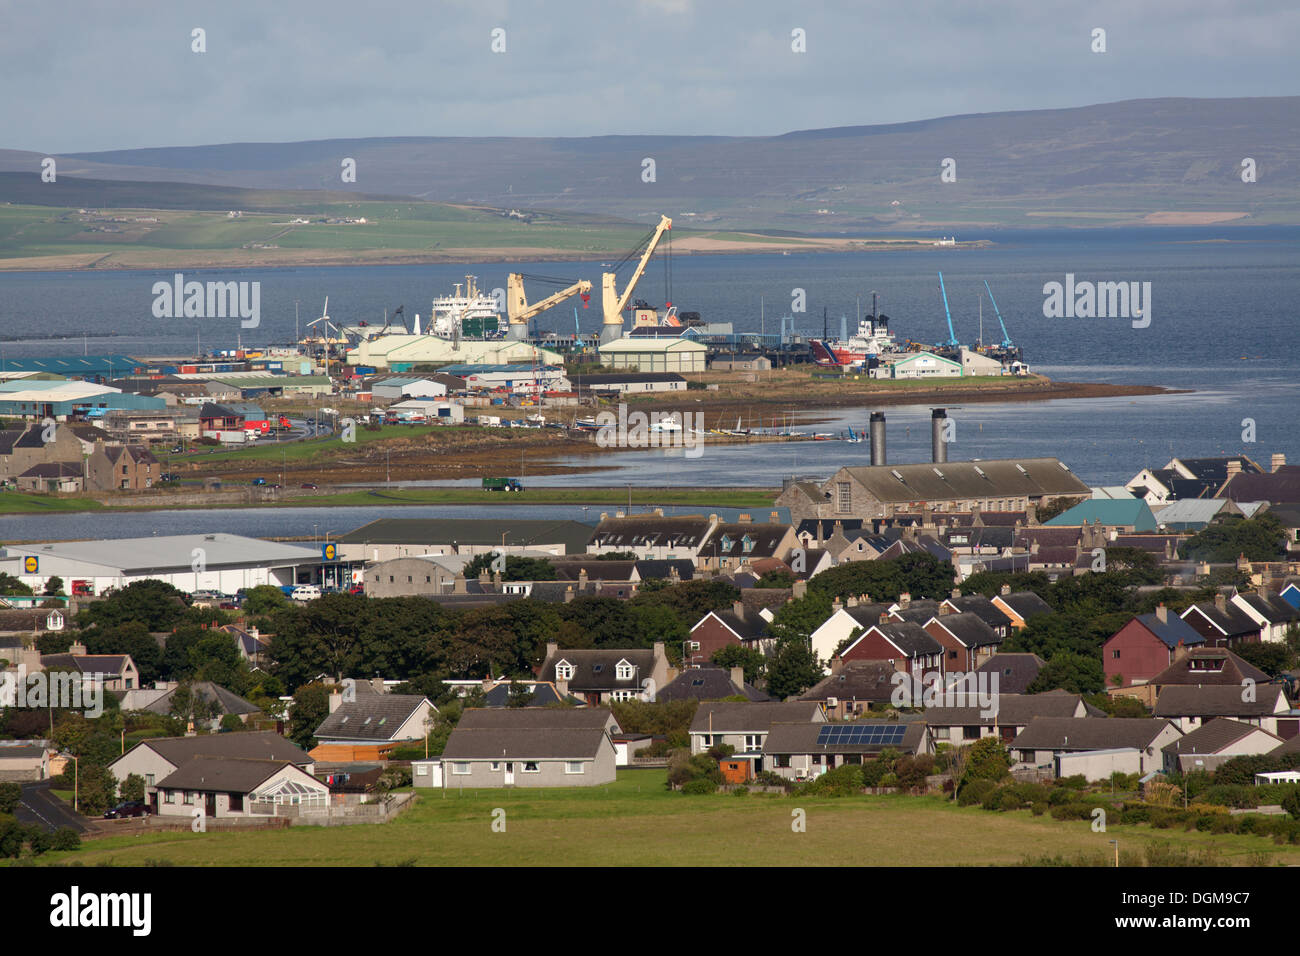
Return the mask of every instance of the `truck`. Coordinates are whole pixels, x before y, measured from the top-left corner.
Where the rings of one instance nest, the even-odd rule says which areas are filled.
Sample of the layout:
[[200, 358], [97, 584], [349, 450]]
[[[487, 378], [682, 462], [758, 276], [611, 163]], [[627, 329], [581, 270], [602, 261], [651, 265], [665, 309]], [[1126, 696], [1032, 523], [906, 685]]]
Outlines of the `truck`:
[[519, 480], [514, 478], [482, 478], [482, 489], [492, 491], [508, 491], [512, 492], [524, 490], [523, 486]]

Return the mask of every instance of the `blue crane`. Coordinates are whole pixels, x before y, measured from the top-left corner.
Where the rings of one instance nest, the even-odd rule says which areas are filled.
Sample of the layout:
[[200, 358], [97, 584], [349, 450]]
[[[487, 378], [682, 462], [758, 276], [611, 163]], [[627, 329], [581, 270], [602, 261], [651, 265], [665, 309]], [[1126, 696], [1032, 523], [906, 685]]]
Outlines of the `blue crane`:
[[1014, 347], [993, 296], [986, 280], [983, 280], [991, 302], [995, 310], [1003, 335], [1003, 339], [1001, 343], [1002, 348], [1010, 349]]
[[952, 347], [959, 347], [960, 344], [955, 335], [943, 281], [942, 273], [940, 271], [939, 278], [942, 293], [949, 332], [949, 339], [943, 344]]

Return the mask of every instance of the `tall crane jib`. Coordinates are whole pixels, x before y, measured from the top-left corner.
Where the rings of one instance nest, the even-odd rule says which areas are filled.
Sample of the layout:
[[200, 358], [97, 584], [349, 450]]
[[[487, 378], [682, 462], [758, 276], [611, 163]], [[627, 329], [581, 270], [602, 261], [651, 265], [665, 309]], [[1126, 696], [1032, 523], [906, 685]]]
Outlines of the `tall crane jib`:
[[1002, 338], [1001, 347], [1004, 349], [1012, 349], [1014, 346], [1010, 338], [999, 309], [989, 287], [987, 280], [984, 281], [985, 286], [999, 322], [1002, 333]]
[[508, 338], [518, 340], [527, 338], [528, 323], [530, 319], [575, 295], [582, 295], [585, 306], [593, 285], [586, 279], [574, 282], [545, 298], [530, 305], [527, 301], [523, 283], [526, 278], [553, 284], [563, 284], [569, 280], [540, 276], [527, 276], [517, 273], [510, 273], [507, 280], [507, 314], [509, 322]]
[[943, 344], [949, 347], [956, 348], [961, 346], [955, 334], [945, 289], [942, 273], [940, 271], [939, 276], [940, 286], [944, 304], [949, 334], [948, 340]]
[[651, 257], [662, 238], [672, 228], [672, 219], [662, 215], [659, 224], [647, 238], [619, 262], [616, 268], [630, 261], [640, 253], [640, 258], [635, 270], [621, 293], [617, 290], [617, 272], [602, 273], [602, 298], [603, 324], [600, 340], [602, 345], [623, 335], [623, 312], [627, 307], [633, 293], [644, 272]]

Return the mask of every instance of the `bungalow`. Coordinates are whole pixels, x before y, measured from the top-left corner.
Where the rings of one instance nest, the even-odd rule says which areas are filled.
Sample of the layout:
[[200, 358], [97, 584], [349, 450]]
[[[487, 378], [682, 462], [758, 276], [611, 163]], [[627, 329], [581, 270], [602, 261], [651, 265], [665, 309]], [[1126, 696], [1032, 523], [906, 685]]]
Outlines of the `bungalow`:
[[1128, 688], [1114, 688], [1109, 692], [1114, 696], [1134, 697], [1150, 708], [1154, 707], [1157, 697], [1167, 685], [1215, 686], [1228, 686], [1241, 690], [1249, 680], [1258, 685], [1266, 685], [1272, 683], [1272, 678], [1228, 649], [1213, 647], [1197, 647], [1189, 650], [1144, 684]]
[[737, 667], [726, 669], [719, 667], [693, 667], [684, 671], [658, 691], [656, 701], [675, 700], [717, 700], [740, 696], [752, 701], [772, 700], [771, 696], [759, 690], [744, 681], [743, 668]]
[[403, 742], [425, 739], [437, 708], [421, 695], [384, 694], [357, 694], [355, 700], [343, 701], [341, 695], [330, 695], [331, 712], [314, 731], [318, 744], [310, 753], [315, 760], [336, 763], [383, 759]]
[[767, 736], [774, 724], [795, 722], [821, 723], [826, 720], [819, 704], [807, 701], [785, 702], [708, 702], [700, 704], [689, 728], [691, 754], [705, 753], [713, 746], [728, 745], [734, 748], [733, 759], [747, 762], [752, 769], [748, 775], [763, 769], [764, 747]]
[[1103, 712], [1086, 704], [1080, 695], [1060, 690], [1044, 694], [1024, 695], [999, 692], [993, 699], [993, 707], [984, 712], [968, 691], [968, 706], [926, 708], [921, 716], [929, 727], [935, 744], [945, 743], [963, 747], [984, 737], [997, 736], [1008, 745], [1037, 717], [1077, 718], [1104, 716]]
[[[156, 798], [156, 785], [192, 758], [201, 756], [288, 762], [311, 774], [315, 765], [311, 756], [278, 734], [268, 731], [250, 731], [237, 733], [213, 734], [143, 740], [106, 766], [120, 784], [131, 774], [143, 777], [146, 788], [146, 799]], [[159, 810], [154, 799], [155, 813]]]
[[196, 808], [202, 808], [206, 817], [217, 819], [275, 814], [280, 806], [327, 808], [329, 801], [329, 787], [290, 761], [221, 757], [197, 755], [157, 783], [153, 804], [153, 811], [160, 816], [193, 816]]
[[553, 683], [561, 696], [574, 695], [592, 706], [640, 698], [653, 701], [658, 688], [667, 684], [670, 674], [663, 643], [656, 641], [651, 649], [559, 649], [555, 642], [548, 642], [545, 658], [537, 676], [541, 681]]
[[977, 674], [998, 674], [1000, 693], [1013, 694], [1026, 694], [1030, 685], [1035, 681], [1046, 662], [1035, 654], [1027, 653], [1000, 652], [995, 654], [977, 668]]
[[1198, 770], [1212, 772], [1222, 763], [1234, 757], [1267, 754], [1277, 749], [1282, 742], [1279, 737], [1257, 726], [1226, 718], [1215, 718], [1162, 748], [1165, 774]]
[[1137, 615], [1104, 643], [1102, 653], [1107, 684], [1130, 686], [1147, 682], [1153, 676], [1166, 668], [1188, 648], [1203, 646], [1206, 639], [1176, 615], [1170, 616], [1162, 603], [1153, 614]]
[[1020, 766], [1056, 770], [1059, 758], [1066, 755], [1081, 755], [1100, 751], [1129, 750], [1136, 751], [1133, 762], [1135, 771], [1141, 773], [1161, 768], [1164, 761], [1156, 756], [1168, 744], [1182, 735], [1173, 722], [1156, 718], [1037, 717], [1010, 743], [1010, 750]]
[[911, 622], [875, 623], [845, 647], [839, 656], [845, 661], [862, 660], [886, 660], [897, 670], [916, 675], [944, 670], [946, 648], [919, 625]]
[[50, 776], [50, 760], [51, 748], [43, 741], [17, 740], [15, 741], [0, 741], [0, 782], [24, 782], [44, 780]]
[[615, 781], [617, 756], [612, 734], [619, 732], [617, 723], [607, 709], [509, 708], [491, 711], [467, 710], [448, 740], [442, 756], [443, 786], [457, 788], [595, 786]]
[[887, 749], [910, 755], [930, 754], [934, 751], [926, 723], [921, 721], [855, 720], [847, 722], [780, 722], [772, 724], [763, 746], [763, 759], [772, 771], [788, 779], [799, 780], [813, 779], [831, 769], [848, 764], [860, 764], [879, 755]]
[[139, 672], [130, 655], [86, 655], [84, 646], [74, 642], [70, 653], [40, 655], [41, 669], [78, 672], [83, 679], [100, 683], [105, 691], [125, 691], [139, 687]]
[[1292, 709], [1282, 688], [1276, 685], [1218, 686], [1184, 685], [1170, 685], [1161, 690], [1154, 709], [1155, 716], [1174, 721], [1185, 734], [1215, 718], [1227, 717], [1262, 728], [1285, 739], [1296, 736], [1296, 718], [1278, 719], [1284, 715], [1291, 715]]

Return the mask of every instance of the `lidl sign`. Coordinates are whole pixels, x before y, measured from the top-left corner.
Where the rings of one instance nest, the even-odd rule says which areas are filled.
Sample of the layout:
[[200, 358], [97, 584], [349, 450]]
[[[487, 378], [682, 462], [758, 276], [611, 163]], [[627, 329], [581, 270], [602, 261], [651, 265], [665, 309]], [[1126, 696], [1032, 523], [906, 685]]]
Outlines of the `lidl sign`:
[[326, 561], [334, 561], [338, 559], [337, 545], [333, 542], [322, 544], [322, 558]]
[[39, 572], [39, 558], [36, 556], [27, 556], [24, 560], [24, 572], [30, 574], [35, 574]]

